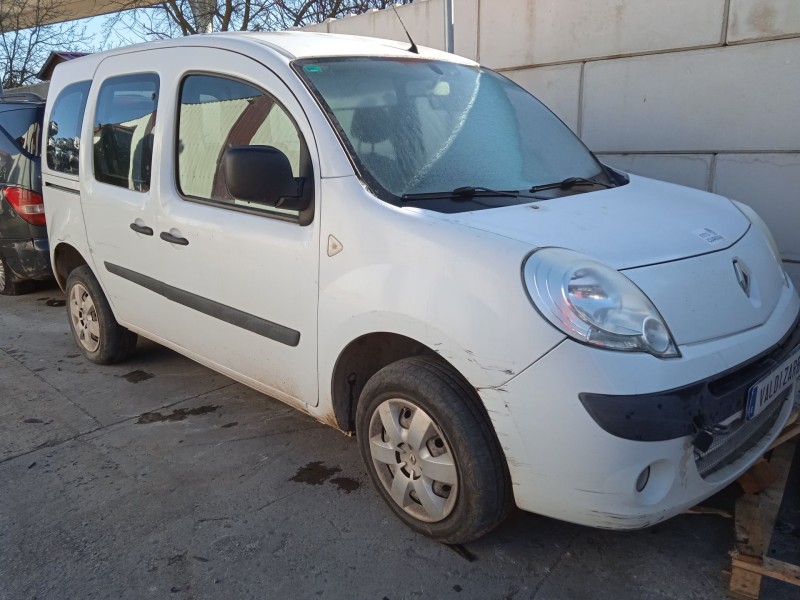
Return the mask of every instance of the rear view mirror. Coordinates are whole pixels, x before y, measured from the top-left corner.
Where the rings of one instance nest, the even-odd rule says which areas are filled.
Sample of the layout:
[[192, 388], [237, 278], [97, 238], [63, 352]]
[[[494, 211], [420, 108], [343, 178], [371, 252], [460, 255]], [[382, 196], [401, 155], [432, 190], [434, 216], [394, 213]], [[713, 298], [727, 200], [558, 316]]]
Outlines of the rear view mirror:
[[271, 146], [254, 146], [233, 147], [225, 151], [223, 158], [223, 171], [226, 185], [230, 194], [236, 199], [282, 209], [303, 211], [310, 201], [302, 195], [303, 179], [294, 177], [289, 159], [283, 152]]

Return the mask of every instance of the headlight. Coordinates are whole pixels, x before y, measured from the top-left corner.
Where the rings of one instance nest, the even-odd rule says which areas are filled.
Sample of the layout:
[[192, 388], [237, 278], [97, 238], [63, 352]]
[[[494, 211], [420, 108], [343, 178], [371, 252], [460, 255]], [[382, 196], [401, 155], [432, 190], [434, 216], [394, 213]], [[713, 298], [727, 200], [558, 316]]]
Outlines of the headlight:
[[545, 248], [530, 255], [523, 267], [524, 280], [531, 300], [542, 315], [567, 335], [579, 341], [608, 349], [647, 352], [659, 357], [681, 356], [663, 319], [646, 295], [624, 275], [599, 262], [573, 251], [557, 248]]
[[755, 211], [749, 206], [738, 201], [732, 200], [734, 204], [744, 215], [762, 234], [766, 240], [773, 255], [783, 274], [784, 283], [788, 288], [789, 284], [789, 280], [788, 276], [783, 268], [782, 258], [776, 242], [767, 225]]

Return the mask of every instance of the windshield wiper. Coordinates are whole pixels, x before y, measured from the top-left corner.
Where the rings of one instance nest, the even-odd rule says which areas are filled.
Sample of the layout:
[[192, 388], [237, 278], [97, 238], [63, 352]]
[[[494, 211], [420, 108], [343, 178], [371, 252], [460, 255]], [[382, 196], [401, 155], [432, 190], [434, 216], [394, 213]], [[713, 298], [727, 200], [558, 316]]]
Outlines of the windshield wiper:
[[474, 197], [509, 197], [516, 198], [520, 197], [529, 198], [534, 198], [515, 190], [495, 190], [483, 187], [463, 186], [454, 189], [450, 191], [415, 193], [401, 195], [403, 201], [438, 199], [469, 200]]
[[528, 191], [532, 193], [552, 189], [558, 189], [567, 190], [579, 185], [585, 185], [600, 186], [606, 188], [610, 188], [614, 187], [613, 185], [582, 177], [569, 177], [561, 181], [532, 186]]

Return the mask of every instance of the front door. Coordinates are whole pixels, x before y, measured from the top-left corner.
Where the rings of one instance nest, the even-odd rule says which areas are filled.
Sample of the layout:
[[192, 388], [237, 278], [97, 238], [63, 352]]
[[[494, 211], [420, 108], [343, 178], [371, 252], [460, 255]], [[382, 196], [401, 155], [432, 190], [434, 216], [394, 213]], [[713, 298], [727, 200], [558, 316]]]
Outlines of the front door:
[[[170, 79], [170, 104], [177, 109], [165, 119], [161, 153], [175, 161], [165, 160], [159, 174], [158, 215], [156, 228], [158, 281], [165, 287], [160, 291], [170, 300], [161, 330], [163, 337], [210, 364], [285, 401], [317, 405], [317, 318], [319, 251], [319, 219], [313, 217], [314, 192], [318, 189], [319, 167], [310, 127], [297, 101], [283, 82], [262, 64], [241, 55], [217, 49], [197, 48], [170, 48], [168, 65], [176, 65]], [[279, 149], [288, 157], [295, 177], [312, 202], [309, 210], [298, 213], [234, 199], [228, 192], [221, 165], [226, 148], [261, 144]]]

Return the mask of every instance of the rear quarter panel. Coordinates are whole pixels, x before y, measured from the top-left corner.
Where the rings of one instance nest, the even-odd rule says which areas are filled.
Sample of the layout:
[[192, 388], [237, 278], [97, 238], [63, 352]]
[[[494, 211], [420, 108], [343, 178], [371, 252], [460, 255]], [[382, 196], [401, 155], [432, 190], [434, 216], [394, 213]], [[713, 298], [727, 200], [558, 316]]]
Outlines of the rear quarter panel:
[[[83, 219], [80, 192], [81, 188], [78, 176], [65, 175], [50, 169], [47, 164], [47, 159], [42, 159], [43, 193], [48, 236], [50, 240], [51, 261], [55, 268], [54, 257], [60, 246], [67, 244], [76, 249], [94, 271], [94, 265], [92, 260]], [[91, 79], [95, 70], [95, 61], [82, 58], [69, 63], [62, 64], [56, 68], [50, 85], [43, 123], [49, 124], [54, 102], [65, 87], [77, 81]], [[66, 282], [56, 273], [57, 281], [63, 290]], [[89, 143], [85, 148], [92, 148]]]

